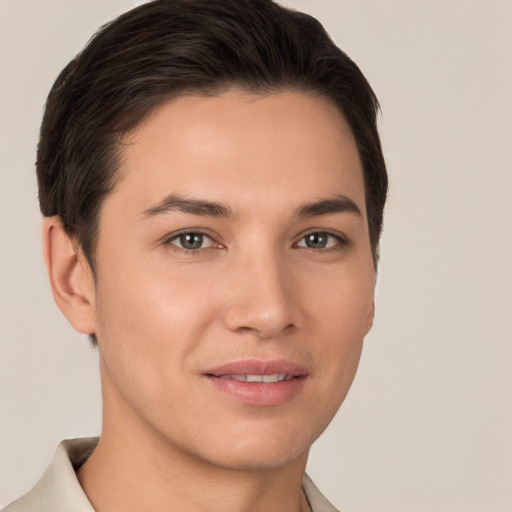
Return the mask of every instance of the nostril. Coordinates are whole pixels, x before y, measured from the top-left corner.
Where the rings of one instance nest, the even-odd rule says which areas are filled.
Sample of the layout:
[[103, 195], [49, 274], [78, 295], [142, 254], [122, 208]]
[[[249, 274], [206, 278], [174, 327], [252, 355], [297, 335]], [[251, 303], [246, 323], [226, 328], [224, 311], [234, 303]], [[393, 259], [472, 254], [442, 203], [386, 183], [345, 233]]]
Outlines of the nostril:
[[280, 282], [283, 278], [283, 274], [276, 271], [271, 281], [268, 271], [265, 275], [257, 276], [238, 282], [232, 289], [228, 297], [223, 316], [226, 327], [232, 331], [246, 334], [250, 333], [264, 339], [289, 332], [295, 327], [295, 317], [297, 310], [297, 302], [290, 297], [289, 290]]

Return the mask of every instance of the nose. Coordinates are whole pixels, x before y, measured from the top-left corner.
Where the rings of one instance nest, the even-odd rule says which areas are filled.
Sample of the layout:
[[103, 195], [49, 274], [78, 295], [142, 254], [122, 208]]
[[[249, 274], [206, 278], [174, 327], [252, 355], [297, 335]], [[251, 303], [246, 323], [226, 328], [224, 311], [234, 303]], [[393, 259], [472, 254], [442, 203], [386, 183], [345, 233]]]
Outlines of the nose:
[[262, 339], [272, 338], [292, 329], [297, 323], [297, 308], [292, 275], [276, 254], [271, 251], [265, 255], [260, 253], [246, 258], [233, 266], [226, 292], [226, 305], [224, 317], [225, 325], [229, 330], [239, 332], [248, 332]]

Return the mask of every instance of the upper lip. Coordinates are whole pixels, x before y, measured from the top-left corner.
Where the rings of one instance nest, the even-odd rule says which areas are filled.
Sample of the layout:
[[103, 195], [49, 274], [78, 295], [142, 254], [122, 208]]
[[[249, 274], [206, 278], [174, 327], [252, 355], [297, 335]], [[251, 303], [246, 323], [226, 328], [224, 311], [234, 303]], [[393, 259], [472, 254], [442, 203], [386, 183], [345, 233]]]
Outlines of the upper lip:
[[309, 373], [306, 367], [290, 361], [282, 359], [268, 360], [247, 359], [229, 362], [208, 370], [203, 374], [218, 377], [225, 375], [263, 375], [284, 374], [295, 377], [304, 376]]

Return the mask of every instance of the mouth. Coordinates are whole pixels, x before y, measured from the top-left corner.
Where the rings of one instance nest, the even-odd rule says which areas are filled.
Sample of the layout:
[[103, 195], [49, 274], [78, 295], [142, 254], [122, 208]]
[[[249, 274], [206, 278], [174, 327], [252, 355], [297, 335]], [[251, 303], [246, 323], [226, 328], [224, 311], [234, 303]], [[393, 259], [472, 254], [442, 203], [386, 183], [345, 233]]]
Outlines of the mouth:
[[274, 406], [290, 400], [299, 394], [302, 390], [309, 373], [306, 368], [289, 361], [283, 360], [262, 361], [250, 359], [228, 363], [203, 373], [217, 391], [247, 405], [260, 406]]
[[277, 374], [261, 375], [254, 374], [244, 375], [234, 375], [236, 374], [216, 376], [219, 378], [226, 379], [233, 379], [241, 382], [262, 383], [271, 383], [280, 382], [294, 378], [296, 378], [292, 375], [288, 375], [284, 373], [275, 373]]

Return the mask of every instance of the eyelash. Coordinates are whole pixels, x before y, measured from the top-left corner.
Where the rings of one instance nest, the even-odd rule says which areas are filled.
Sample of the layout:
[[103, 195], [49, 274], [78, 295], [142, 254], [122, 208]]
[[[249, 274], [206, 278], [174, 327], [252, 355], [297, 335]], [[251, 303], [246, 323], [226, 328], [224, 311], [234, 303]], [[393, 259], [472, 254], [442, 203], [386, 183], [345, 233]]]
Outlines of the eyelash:
[[[223, 248], [224, 246], [216, 242], [215, 241], [212, 236], [200, 230], [189, 230], [174, 234], [165, 241], [165, 245], [170, 246], [175, 250], [187, 255], [198, 255], [215, 246], [214, 248]], [[339, 251], [344, 249], [349, 245], [349, 241], [343, 234], [323, 229], [325, 230], [315, 230], [303, 234], [299, 240], [293, 244], [293, 247], [307, 249], [316, 252], [324, 252]], [[187, 235], [197, 235], [210, 240], [211, 242], [211, 246], [205, 247], [201, 247], [194, 249], [187, 249], [183, 247], [180, 247], [173, 243], [174, 242]], [[306, 246], [299, 246], [298, 244], [306, 239], [306, 237], [313, 235], [323, 235], [335, 239], [336, 242], [334, 246], [323, 248], [313, 248]]]
[[308, 237], [314, 235], [323, 235], [332, 238], [336, 240], [336, 244], [334, 246], [325, 248], [317, 248], [317, 249], [305, 246], [300, 246], [301, 248], [308, 249], [312, 250], [316, 252], [322, 252], [339, 251], [345, 249], [349, 245], [349, 241], [343, 234], [329, 230], [323, 229], [325, 230], [316, 230], [310, 231], [304, 234], [294, 245], [298, 247], [298, 244], [304, 240]]
[[186, 230], [173, 235], [165, 241], [165, 245], [170, 246], [174, 249], [188, 255], [197, 255], [202, 253], [206, 250], [210, 249], [212, 247], [202, 247], [195, 249], [187, 249], [183, 247], [180, 247], [173, 243], [173, 242], [178, 240], [182, 237], [189, 235], [198, 235], [211, 241], [212, 245], [217, 245], [217, 248], [222, 248], [223, 246], [215, 242], [215, 241], [211, 236], [204, 232], [200, 230]]

